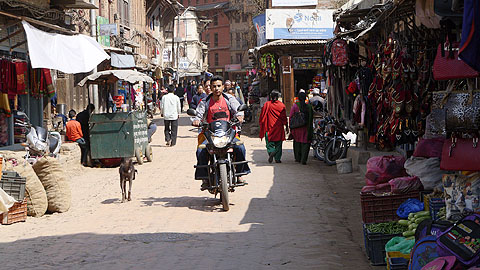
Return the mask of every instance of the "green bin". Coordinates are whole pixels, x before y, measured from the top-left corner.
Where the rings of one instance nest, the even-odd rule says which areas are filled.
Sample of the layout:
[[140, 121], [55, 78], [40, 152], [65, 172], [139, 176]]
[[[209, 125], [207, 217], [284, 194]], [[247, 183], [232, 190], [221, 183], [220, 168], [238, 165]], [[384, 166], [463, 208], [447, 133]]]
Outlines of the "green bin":
[[146, 113], [141, 111], [135, 111], [133, 112], [124, 112], [110, 113], [92, 114], [89, 121], [90, 129], [90, 155], [91, 159], [128, 158], [135, 156], [139, 164], [143, 164], [143, 156], [146, 156], [148, 161], [152, 161], [152, 153], [151, 148], [148, 142], [147, 125], [147, 120]]

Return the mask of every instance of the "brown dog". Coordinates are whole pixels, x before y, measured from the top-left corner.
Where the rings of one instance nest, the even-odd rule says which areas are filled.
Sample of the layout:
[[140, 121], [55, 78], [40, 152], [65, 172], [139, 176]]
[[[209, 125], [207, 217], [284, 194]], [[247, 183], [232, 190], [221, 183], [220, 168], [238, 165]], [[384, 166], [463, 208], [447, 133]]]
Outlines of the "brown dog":
[[[122, 160], [119, 168], [120, 180], [120, 184], [122, 192], [122, 204], [126, 200], [131, 201], [131, 196], [132, 182], [135, 178], [135, 173], [137, 173], [137, 171], [134, 167], [132, 159], [130, 159], [122, 158]], [[129, 187], [128, 196], [127, 198], [126, 188], [126, 184], [127, 180], [129, 183]]]

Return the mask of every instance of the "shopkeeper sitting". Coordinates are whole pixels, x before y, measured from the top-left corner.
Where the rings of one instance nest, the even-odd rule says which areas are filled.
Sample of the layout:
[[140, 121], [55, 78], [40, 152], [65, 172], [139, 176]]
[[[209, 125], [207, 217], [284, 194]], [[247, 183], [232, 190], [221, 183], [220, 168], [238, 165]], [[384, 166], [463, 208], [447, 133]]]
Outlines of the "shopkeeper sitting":
[[76, 119], [76, 111], [72, 109], [73, 110], [70, 110], [68, 115], [69, 115], [70, 120], [67, 122], [66, 127], [66, 132], [67, 140], [77, 142], [79, 145], [81, 149], [81, 161], [82, 165], [86, 166], [86, 142], [84, 138], [83, 139], [83, 135], [80, 122], [79, 123]]

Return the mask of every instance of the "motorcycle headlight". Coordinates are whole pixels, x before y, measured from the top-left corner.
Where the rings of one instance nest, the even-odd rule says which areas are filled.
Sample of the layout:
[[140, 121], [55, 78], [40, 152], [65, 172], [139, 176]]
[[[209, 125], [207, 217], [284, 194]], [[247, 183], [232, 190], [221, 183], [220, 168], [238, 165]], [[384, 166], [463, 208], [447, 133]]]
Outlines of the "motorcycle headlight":
[[228, 137], [226, 136], [218, 137], [214, 136], [213, 138], [212, 136], [212, 141], [214, 146], [218, 148], [222, 148], [226, 146], [228, 143]]

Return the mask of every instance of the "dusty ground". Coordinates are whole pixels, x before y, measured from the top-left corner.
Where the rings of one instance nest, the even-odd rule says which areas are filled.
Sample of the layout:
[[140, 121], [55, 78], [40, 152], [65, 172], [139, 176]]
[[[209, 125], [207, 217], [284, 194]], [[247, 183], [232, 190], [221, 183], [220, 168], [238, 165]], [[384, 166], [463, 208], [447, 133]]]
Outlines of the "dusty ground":
[[356, 269], [372, 269], [364, 255], [363, 238], [361, 230], [361, 213], [358, 193], [362, 185], [362, 178], [359, 174], [337, 175], [335, 168], [311, 159], [306, 167], [293, 162], [292, 142], [285, 142], [283, 164], [268, 164], [264, 143], [257, 138], [244, 138], [253, 173], [246, 178], [250, 185], [238, 189], [230, 195], [232, 204], [229, 212], [222, 212], [218, 200], [208, 193], [199, 191], [200, 182], [193, 180], [196, 136], [186, 117], [181, 120], [177, 145], [173, 148], [165, 147], [163, 130], [160, 125], [152, 143], [154, 151], [154, 162], [137, 167], [139, 173], [133, 185], [133, 201], [121, 204], [118, 169], [81, 168], [77, 166], [70, 166], [68, 171], [72, 192], [72, 207], [68, 213], [48, 215], [41, 218], [28, 218], [27, 222], [6, 226], [0, 226], [0, 269]]

